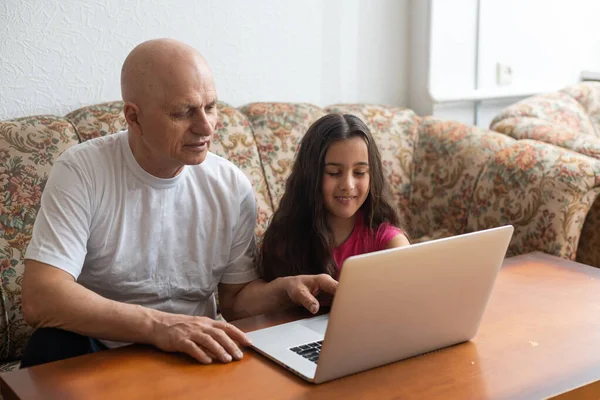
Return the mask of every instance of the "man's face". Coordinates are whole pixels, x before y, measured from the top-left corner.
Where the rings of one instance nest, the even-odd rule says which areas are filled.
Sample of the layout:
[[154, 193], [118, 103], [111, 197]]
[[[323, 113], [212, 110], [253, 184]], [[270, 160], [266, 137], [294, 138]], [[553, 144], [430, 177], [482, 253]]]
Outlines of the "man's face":
[[159, 177], [173, 177], [186, 165], [197, 165], [205, 160], [209, 147], [210, 141], [218, 120], [217, 109], [217, 95], [211, 70], [204, 64], [183, 66], [163, 74], [162, 82], [156, 82], [156, 88], [149, 89], [150, 97], [141, 104], [138, 120], [143, 153], [142, 157], [151, 170], [147, 171]]

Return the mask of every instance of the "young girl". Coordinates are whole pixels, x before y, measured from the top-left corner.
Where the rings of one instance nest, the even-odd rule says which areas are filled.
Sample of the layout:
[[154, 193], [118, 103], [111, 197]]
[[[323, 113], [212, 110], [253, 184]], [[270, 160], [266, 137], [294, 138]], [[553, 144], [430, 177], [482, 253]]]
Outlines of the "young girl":
[[338, 279], [344, 260], [351, 256], [408, 245], [408, 240], [401, 226], [401, 219], [393, 203], [391, 191], [384, 176], [380, 155], [374, 140], [367, 126], [355, 115], [329, 114], [314, 122], [301, 141], [292, 171], [286, 182], [285, 192], [268, 228], [265, 233], [259, 255], [259, 265], [264, 279], [268, 281], [287, 276], [326, 273]]

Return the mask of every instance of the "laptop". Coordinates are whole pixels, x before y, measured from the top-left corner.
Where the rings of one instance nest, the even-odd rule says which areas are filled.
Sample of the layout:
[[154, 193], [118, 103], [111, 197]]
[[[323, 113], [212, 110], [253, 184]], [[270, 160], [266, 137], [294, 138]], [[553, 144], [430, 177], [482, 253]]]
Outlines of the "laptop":
[[500, 227], [352, 257], [344, 262], [336, 294], [329, 313], [247, 333], [255, 350], [310, 382], [321, 383], [467, 341], [476, 335], [494, 283], [505, 256], [514, 228], [509, 225]]

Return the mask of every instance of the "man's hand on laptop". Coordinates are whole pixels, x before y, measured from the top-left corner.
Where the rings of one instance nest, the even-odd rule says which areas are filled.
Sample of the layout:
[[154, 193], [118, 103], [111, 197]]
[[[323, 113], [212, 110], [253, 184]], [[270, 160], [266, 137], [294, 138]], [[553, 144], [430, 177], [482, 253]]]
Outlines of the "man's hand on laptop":
[[243, 332], [233, 325], [223, 321], [219, 321], [206, 317], [188, 316], [171, 314], [164, 320], [155, 324], [154, 345], [164, 351], [185, 353], [204, 364], [209, 364], [216, 360], [227, 363], [233, 360], [239, 360], [244, 356], [237, 343], [243, 346], [248, 346], [250, 341]]
[[337, 288], [338, 282], [329, 275], [325, 274], [317, 275], [301, 275], [284, 278], [286, 281], [286, 292], [292, 302], [296, 304], [301, 305], [314, 314], [318, 312], [321, 305], [327, 306], [331, 304], [331, 300], [335, 294]]

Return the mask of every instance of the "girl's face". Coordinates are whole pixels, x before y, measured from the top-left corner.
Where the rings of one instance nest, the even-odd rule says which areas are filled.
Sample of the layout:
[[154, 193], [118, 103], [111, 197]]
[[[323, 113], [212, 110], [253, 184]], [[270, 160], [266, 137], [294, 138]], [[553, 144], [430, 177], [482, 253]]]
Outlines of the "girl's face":
[[345, 219], [352, 218], [365, 201], [369, 193], [369, 187], [370, 181], [367, 144], [362, 137], [354, 137], [332, 143], [328, 148], [325, 159], [324, 175], [322, 181], [322, 188], [324, 204], [330, 216]]

